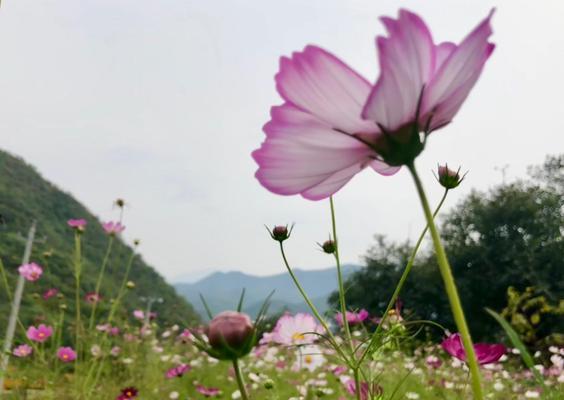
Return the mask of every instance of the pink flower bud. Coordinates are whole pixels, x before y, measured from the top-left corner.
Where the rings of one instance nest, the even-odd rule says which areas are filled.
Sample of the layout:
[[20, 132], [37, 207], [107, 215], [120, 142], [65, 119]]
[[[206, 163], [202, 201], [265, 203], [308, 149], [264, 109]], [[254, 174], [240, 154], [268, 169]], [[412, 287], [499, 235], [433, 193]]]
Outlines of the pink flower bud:
[[216, 316], [210, 323], [208, 329], [208, 336], [210, 345], [215, 349], [220, 350], [227, 348], [237, 351], [247, 346], [253, 334], [253, 326], [250, 317], [243, 313], [232, 311], [224, 311]]
[[437, 178], [439, 182], [444, 188], [448, 189], [452, 189], [457, 187], [461, 183], [465, 176], [460, 177], [460, 167], [456, 172], [448, 168], [448, 165], [445, 164], [444, 166], [438, 166], [438, 178]]

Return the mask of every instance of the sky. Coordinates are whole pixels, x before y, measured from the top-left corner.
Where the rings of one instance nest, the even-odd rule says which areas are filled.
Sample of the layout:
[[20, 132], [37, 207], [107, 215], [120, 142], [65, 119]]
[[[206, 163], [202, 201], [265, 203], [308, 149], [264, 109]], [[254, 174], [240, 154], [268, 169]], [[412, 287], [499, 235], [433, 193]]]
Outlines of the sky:
[[[273, 82], [280, 57], [314, 43], [336, 54], [374, 83], [379, 73], [373, 38], [384, 33], [379, 16], [395, 16], [401, 6], [420, 14], [432, 30], [435, 41], [459, 41], [495, 7], [493, 42], [497, 47], [466, 103], [449, 126], [432, 134], [417, 164], [432, 203], [436, 203], [443, 193], [430, 171], [444, 161], [470, 171], [464, 183], [446, 201], [449, 209], [474, 188], [485, 190], [503, 180], [525, 176], [528, 165], [541, 163], [546, 155], [564, 151], [564, 2], [558, 0], [537, 2], [516, 0], [501, 1], [265, 0], [246, 1], [238, 0], [3, 0], [0, 10], [0, 147], [24, 158], [53, 183], [72, 194], [104, 221], [118, 217], [111, 203], [118, 197], [126, 199], [124, 240], [142, 239], [141, 255], [169, 280], [193, 280], [215, 270], [239, 270], [261, 276], [285, 271], [276, 246], [263, 227], [295, 222], [294, 235], [286, 245], [292, 266], [311, 269], [333, 265], [331, 258], [317, 250], [316, 243], [327, 239], [331, 228], [328, 201], [312, 202], [297, 196], [276, 196], [259, 185], [254, 176], [257, 166], [249, 155], [263, 140], [262, 126], [268, 121], [270, 106], [282, 103]], [[373, 243], [377, 232], [395, 240], [415, 239], [424, 225], [421, 208], [407, 170], [386, 178], [366, 169], [334, 197], [342, 261], [357, 263]]]

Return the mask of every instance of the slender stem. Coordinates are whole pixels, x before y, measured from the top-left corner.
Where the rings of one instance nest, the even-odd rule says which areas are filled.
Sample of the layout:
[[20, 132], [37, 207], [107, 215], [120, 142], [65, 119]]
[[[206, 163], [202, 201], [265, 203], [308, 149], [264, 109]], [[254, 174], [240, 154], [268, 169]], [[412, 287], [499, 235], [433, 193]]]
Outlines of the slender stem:
[[[384, 312], [382, 318], [375, 331], [368, 346], [366, 348], [359, 360], [359, 364], [362, 363], [372, 347], [375, 343], [386, 319], [390, 311], [396, 302], [413, 266], [416, 256], [429, 227], [427, 224], [421, 233], [412, 251], [409, 259], [399, 280]], [[435, 218], [444, 203], [448, 194], [449, 190], [445, 189], [443, 196], [440, 201], [433, 214], [433, 219]]]
[[75, 281], [76, 285], [75, 290], [75, 303], [76, 313], [75, 330], [76, 328], [75, 337], [75, 346], [77, 354], [77, 362], [80, 357], [80, 342], [81, 320], [81, 309], [80, 286], [80, 279], [82, 270], [81, 249], [81, 234], [77, 229], [75, 232], [75, 258], [74, 262], [75, 272]]
[[134, 248], [131, 254], [126, 267], [126, 271], [124, 276], [116, 299], [112, 305], [108, 319], [108, 324], [112, 321], [118, 306], [121, 300], [124, 295], [124, 293], [127, 283], [129, 275], [136, 253]]
[[89, 326], [89, 330], [92, 330], [94, 324], [97, 305], [101, 286], [106, 267], [108, 262], [114, 240], [114, 235], [111, 235], [108, 244], [107, 248], [101, 267], [99, 275], [97, 281], [95, 289], [96, 297], [97, 295], [97, 300], [93, 304], [90, 319]]
[[284, 249], [283, 243], [279, 241], [280, 245], [280, 249], [284, 263], [295, 285], [307, 304], [314, 315], [325, 330], [328, 336], [329, 341], [334, 348], [348, 365], [352, 365], [348, 358], [337, 343], [336, 339], [333, 334], [331, 330], [324, 319], [320, 314], [315, 306], [309, 298], [302, 287], [290, 266], [287, 260]]
[[236, 358], [234, 359], [233, 360], [233, 367], [235, 371], [237, 383], [241, 394], [241, 399], [244, 400], [248, 400], [249, 398], [245, 386], [239, 363], [237, 358]]
[[336, 262], [337, 269], [338, 287], [340, 307], [342, 320], [345, 333], [346, 339], [350, 347], [351, 354], [351, 358], [355, 366], [353, 369], [355, 382], [355, 391], [358, 400], [361, 400], [361, 396], [360, 381], [358, 371], [358, 365], [356, 362], [355, 348], [352, 337], [349, 324], [346, 315], [346, 307], [345, 292], [339, 253], [339, 244], [337, 238], [336, 220], [334, 203], [332, 195], [329, 197], [330, 203], [332, 229], [335, 252], [334, 255]]
[[414, 163], [407, 166], [414, 180], [433, 241], [437, 261], [445, 286], [446, 292], [448, 297], [455, 322], [460, 333], [466, 354], [467, 361], [471, 374], [474, 399], [479, 400], [483, 400], [483, 395], [479, 368], [470, 333], [466, 321], [458, 292], [446, 254], [441, 242], [439, 234], [435, 225], [427, 199], [420, 179], [416, 171]]

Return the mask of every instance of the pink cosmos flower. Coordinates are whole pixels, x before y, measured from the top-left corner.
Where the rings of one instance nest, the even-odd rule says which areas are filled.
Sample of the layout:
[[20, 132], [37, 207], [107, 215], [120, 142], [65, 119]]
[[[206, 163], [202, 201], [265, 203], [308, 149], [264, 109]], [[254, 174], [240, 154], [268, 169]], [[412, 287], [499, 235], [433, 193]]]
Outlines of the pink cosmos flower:
[[43, 297], [44, 300], [47, 300], [55, 296], [59, 293], [59, 290], [56, 288], [50, 288], [44, 292], [42, 297]]
[[92, 304], [97, 303], [102, 300], [102, 296], [95, 292], [90, 292], [85, 295], [85, 299], [88, 303]]
[[389, 33], [389, 38], [378, 37], [377, 41], [381, 70], [381, 74], [375, 87], [333, 55], [315, 46], [308, 46], [302, 51], [281, 59], [279, 73], [275, 76], [277, 90], [286, 103], [271, 108], [271, 119], [263, 128], [267, 138], [252, 155], [259, 166], [255, 176], [263, 186], [275, 193], [285, 195], [300, 194], [307, 199], [316, 200], [326, 198], [339, 190], [357, 173], [369, 165], [382, 175], [393, 175], [401, 166], [411, 162], [424, 148], [418, 133], [428, 134], [450, 122], [473, 87], [494, 47], [487, 39], [492, 33], [490, 23], [491, 14], [465, 39], [458, 46], [449, 42], [434, 44], [429, 30], [419, 16], [401, 9], [398, 19], [385, 18], [381, 19]]
[[117, 357], [121, 352], [121, 348], [119, 346], [115, 346], [111, 348], [110, 353], [112, 356]]
[[273, 335], [271, 339], [273, 342], [285, 345], [297, 345], [310, 344], [318, 339], [317, 333], [322, 333], [322, 328], [317, 323], [312, 315], [305, 313], [299, 313], [294, 316], [286, 314], [279, 318], [272, 332]]
[[138, 394], [138, 390], [134, 387], [127, 387], [121, 390], [121, 394], [115, 399], [117, 400], [124, 400], [137, 398]]
[[[478, 343], [474, 344], [474, 348], [478, 362], [481, 365], [497, 362], [506, 352], [505, 346], [501, 344]], [[466, 355], [459, 332], [451, 335], [444, 339], [441, 345], [445, 351], [446, 351], [452, 356], [462, 361], [466, 362]]]
[[186, 364], [181, 364], [168, 370], [165, 374], [166, 378], [170, 379], [178, 377], [179, 378], [183, 376], [186, 372], [190, 371], [191, 367], [190, 365]]
[[84, 231], [85, 228], [87, 224], [87, 221], [84, 219], [70, 219], [67, 221], [67, 225], [72, 228], [78, 231]]
[[46, 341], [50, 337], [52, 336], [53, 330], [52, 326], [47, 326], [41, 323], [37, 328], [34, 326], [30, 326], [27, 330], [27, 336], [30, 340], [41, 343]]
[[[346, 314], [346, 319], [349, 325], [352, 326], [360, 324], [366, 320], [369, 316], [368, 310], [363, 309], [358, 312], [354, 312], [346, 311], [345, 316]], [[339, 326], [343, 326], [343, 320], [342, 315], [339, 311], [335, 316], [335, 320]]]
[[43, 272], [43, 269], [37, 264], [32, 262], [32, 263], [25, 264], [21, 265], [18, 269], [19, 274], [24, 277], [27, 281], [34, 281], [38, 280], [41, 276]]
[[[360, 394], [362, 400], [369, 400], [373, 396], [377, 396], [383, 394], [383, 389], [378, 384], [374, 383], [371, 385], [367, 382], [363, 381], [360, 385]], [[342, 381], [348, 393], [352, 395], [356, 395], [356, 384], [354, 379], [349, 378]]]
[[198, 385], [197, 384], [196, 389], [198, 392], [206, 397], [213, 397], [218, 396], [221, 392], [218, 388], [208, 387], [206, 387], [202, 385]]
[[115, 235], [120, 233], [124, 231], [125, 230], [125, 226], [120, 223], [122, 222], [116, 222], [110, 221], [102, 224], [102, 226], [107, 235]]
[[136, 309], [138, 310], [134, 310], [133, 313], [134, 318], [138, 319], [139, 320], [143, 320], [145, 318], [145, 314], [142, 310]]
[[493, 51], [495, 46], [487, 41], [492, 32], [490, 24], [493, 11], [458, 45], [450, 42], [434, 43], [430, 30], [419, 16], [406, 10], [400, 10], [398, 19], [385, 17], [381, 19], [390, 36], [377, 38], [380, 67], [380, 76], [363, 109], [362, 116], [376, 123], [382, 132], [374, 147], [381, 156], [395, 165], [403, 165], [412, 161], [424, 147], [425, 142], [420, 140], [419, 133], [423, 132], [425, 136], [451, 122], [479, 77], [485, 63]]
[[71, 362], [75, 360], [77, 355], [75, 351], [70, 347], [60, 347], [57, 351], [57, 356], [61, 361], [66, 363]]
[[209, 339], [209, 342], [212, 347], [221, 349], [226, 345], [233, 349], [237, 350], [247, 345], [253, 333], [253, 325], [250, 317], [246, 314], [240, 312], [230, 311], [224, 311], [215, 316], [209, 323], [207, 335]]
[[12, 353], [14, 356], [22, 358], [27, 357], [32, 354], [33, 350], [34, 349], [30, 346], [26, 344], [22, 344], [13, 349]]

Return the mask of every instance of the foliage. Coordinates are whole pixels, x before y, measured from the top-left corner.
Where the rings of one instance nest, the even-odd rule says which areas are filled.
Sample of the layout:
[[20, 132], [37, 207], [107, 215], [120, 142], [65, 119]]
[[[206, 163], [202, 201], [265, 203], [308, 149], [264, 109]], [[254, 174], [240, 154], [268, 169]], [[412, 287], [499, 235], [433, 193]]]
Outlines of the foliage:
[[[506, 290], [510, 285], [521, 291], [534, 285], [550, 303], [564, 297], [563, 261], [564, 247], [564, 199], [561, 179], [564, 169], [561, 157], [549, 157], [544, 166], [531, 169], [534, 178], [496, 186], [488, 192], [474, 191], [449, 212], [442, 216], [442, 237], [457, 283], [473, 335], [476, 340], [487, 339], [500, 334], [498, 325], [484, 311], [485, 307], [501, 311], [506, 305]], [[409, 243], [389, 243], [381, 236], [376, 236], [376, 244], [365, 256], [366, 267], [352, 276], [347, 283], [347, 299], [351, 308], [366, 308], [372, 313], [382, 313], [401, 273], [411, 250]], [[430, 251], [424, 251], [419, 256], [400, 296], [406, 307], [417, 318], [435, 321], [453, 331], [454, 325], [437, 266]], [[562, 318], [547, 327], [546, 335], [564, 330]], [[331, 304], [336, 304], [337, 296], [335, 292], [330, 298]]]
[[[46, 268], [44, 276], [36, 282], [28, 282], [22, 306], [21, 321], [27, 324], [45, 314], [49, 309], [57, 306], [52, 302], [45, 302], [38, 296], [49, 288], [58, 288], [64, 298], [59, 301], [69, 308], [67, 315], [72, 315], [73, 309], [74, 282], [72, 262], [73, 246], [73, 233], [66, 223], [69, 218], [84, 218], [89, 222], [82, 237], [83, 245], [83, 266], [81, 295], [94, 291], [97, 277], [109, 240], [100, 225], [100, 221], [69, 194], [62, 191], [42, 178], [36, 170], [22, 160], [0, 150], [0, 213], [2, 217], [0, 249], [0, 257], [5, 267], [11, 289], [15, 287], [17, 273], [16, 268], [20, 265], [27, 233], [32, 221], [36, 219], [38, 229], [31, 259]], [[164, 299], [162, 305], [156, 306], [156, 310], [164, 320], [172, 322], [187, 322], [197, 320], [198, 316], [190, 305], [174, 291], [154, 269], [147, 265], [138, 254], [134, 259], [130, 275], [136, 286], [130, 290], [124, 300], [127, 309], [145, 306], [139, 299], [143, 296], [157, 296]], [[99, 309], [103, 315], [109, 307], [108, 302], [117, 292], [123, 278], [125, 267], [133, 249], [117, 238], [113, 246], [101, 292], [104, 299]], [[0, 318], [0, 331], [4, 331], [9, 308], [9, 300], [3, 284], [0, 284], [0, 312], [4, 317]]]

